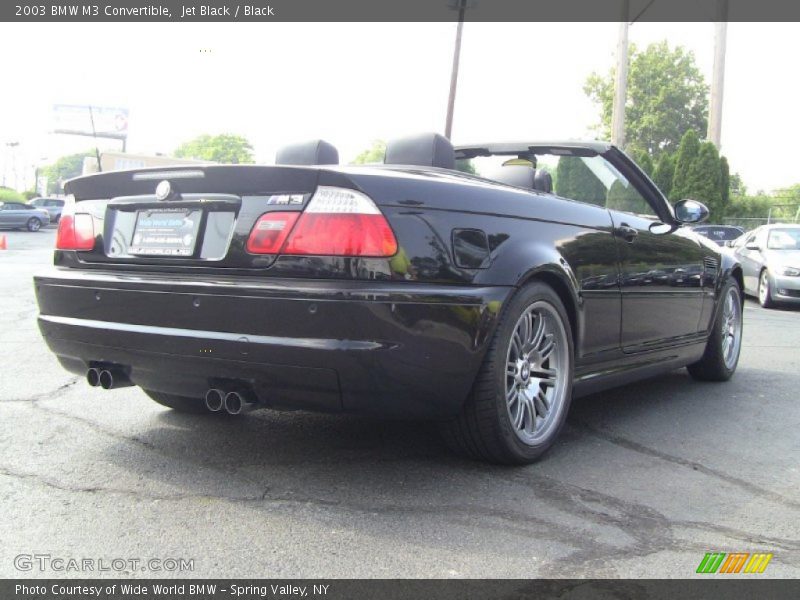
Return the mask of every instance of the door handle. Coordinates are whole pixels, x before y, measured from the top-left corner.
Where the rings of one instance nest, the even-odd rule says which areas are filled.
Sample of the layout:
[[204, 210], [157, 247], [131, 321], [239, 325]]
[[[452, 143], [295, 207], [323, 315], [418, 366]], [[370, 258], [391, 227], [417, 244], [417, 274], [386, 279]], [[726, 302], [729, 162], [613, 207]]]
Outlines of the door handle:
[[617, 237], [623, 238], [626, 242], [630, 243], [634, 242], [638, 235], [638, 230], [632, 227], [625, 223], [622, 223], [619, 227], [615, 228], [614, 233]]

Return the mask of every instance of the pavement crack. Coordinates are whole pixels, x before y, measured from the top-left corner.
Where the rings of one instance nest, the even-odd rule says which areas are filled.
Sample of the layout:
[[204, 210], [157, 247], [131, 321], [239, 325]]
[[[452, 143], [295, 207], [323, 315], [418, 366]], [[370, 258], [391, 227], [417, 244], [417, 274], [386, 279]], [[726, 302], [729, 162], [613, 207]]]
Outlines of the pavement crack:
[[67, 382], [52, 390], [37, 393], [30, 396], [0, 400], [0, 402], [6, 403], [27, 402], [34, 403], [44, 399], [46, 399], [65, 391], [75, 386], [80, 381], [80, 377], [72, 377]]
[[263, 500], [261, 495], [229, 496], [210, 494], [176, 493], [160, 493], [148, 492], [126, 488], [119, 488], [107, 486], [87, 486], [69, 485], [35, 473], [14, 470], [4, 466], [0, 466], [0, 476], [10, 477], [15, 479], [31, 481], [41, 486], [69, 493], [89, 494], [102, 493], [107, 494], [122, 495], [138, 499], [153, 500], [179, 500], [202, 499], [220, 500], [231, 502], [255, 502]]
[[761, 487], [750, 482], [704, 465], [700, 463], [662, 452], [628, 439], [594, 427], [584, 422], [572, 420], [572, 424], [584, 429], [592, 435], [613, 444], [632, 451], [678, 465], [723, 481], [747, 491], [752, 494], [786, 506], [793, 509], [800, 509], [800, 502], [776, 492]]

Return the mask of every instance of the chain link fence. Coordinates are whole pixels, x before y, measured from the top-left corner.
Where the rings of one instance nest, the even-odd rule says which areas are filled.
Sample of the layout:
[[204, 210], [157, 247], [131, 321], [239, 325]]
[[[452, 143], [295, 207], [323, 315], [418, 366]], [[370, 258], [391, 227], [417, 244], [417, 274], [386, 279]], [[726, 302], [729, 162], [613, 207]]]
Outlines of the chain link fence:
[[728, 217], [722, 219], [724, 225], [730, 225], [742, 227], [747, 231], [754, 229], [762, 225], [771, 224], [795, 224], [800, 223], [800, 204], [784, 204], [772, 206], [764, 217]]

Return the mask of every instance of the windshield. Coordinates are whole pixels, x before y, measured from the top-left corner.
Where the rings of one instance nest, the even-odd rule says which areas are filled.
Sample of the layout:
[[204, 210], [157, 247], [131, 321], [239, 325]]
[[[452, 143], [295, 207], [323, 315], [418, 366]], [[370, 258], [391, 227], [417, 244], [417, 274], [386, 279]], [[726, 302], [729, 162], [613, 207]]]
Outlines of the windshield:
[[621, 173], [606, 159], [598, 155], [588, 157], [567, 155], [543, 154], [517, 156], [503, 155], [480, 156], [467, 160], [459, 160], [458, 168], [485, 178], [522, 187], [526, 186], [523, 178], [517, 178], [510, 170], [521, 169], [527, 166], [531, 171], [531, 177], [542, 172], [546, 172], [550, 181], [544, 190], [533, 182], [533, 188], [542, 191], [552, 192], [562, 197], [615, 210], [629, 212], [645, 216], [655, 216], [655, 212], [647, 201]]
[[767, 248], [773, 250], [795, 250], [800, 249], [800, 228], [786, 228], [784, 229], [774, 229], [770, 231], [767, 244]]

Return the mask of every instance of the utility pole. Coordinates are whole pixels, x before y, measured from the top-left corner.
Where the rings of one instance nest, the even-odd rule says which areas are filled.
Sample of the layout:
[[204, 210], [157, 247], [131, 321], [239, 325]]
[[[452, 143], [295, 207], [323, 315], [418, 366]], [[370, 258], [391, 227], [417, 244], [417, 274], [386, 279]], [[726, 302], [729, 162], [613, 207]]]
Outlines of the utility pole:
[[707, 137], [719, 150], [721, 146], [721, 127], [723, 100], [727, 28], [728, 0], [718, 0], [715, 27], [715, 48], [709, 117]]
[[[18, 185], [17, 155], [17, 149], [20, 144], [18, 141], [12, 141], [5, 144], [10, 150], [9, 152], [11, 160], [11, 169], [14, 180], [13, 189], [17, 189]], [[3, 186], [6, 186], [6, 176], [7, 166], [4, 164], [3, 177]]]
[[445, 138], [451, 139], [453, 115], [454, 109], [459, 67], [462, 32], [465, 12], [467, 7], [467, 0], [455, 0], [450, 2], [450, 7], [458, 10], [458, 22], [451, 74], [450, 87], [445, 128]]
[[628, 56], [628, 36], [630, 0], [622, 0], [622, 11], [620, 23], [616, 56], [617, 62], [616, 68], [615, 89], [612, 117], [612, 143], [619, 147], [623, 147], [625, 142], [625, 107], [627, 96]]

